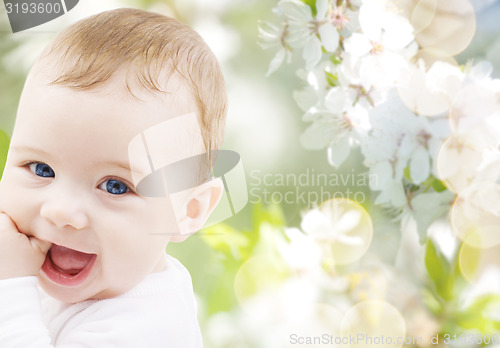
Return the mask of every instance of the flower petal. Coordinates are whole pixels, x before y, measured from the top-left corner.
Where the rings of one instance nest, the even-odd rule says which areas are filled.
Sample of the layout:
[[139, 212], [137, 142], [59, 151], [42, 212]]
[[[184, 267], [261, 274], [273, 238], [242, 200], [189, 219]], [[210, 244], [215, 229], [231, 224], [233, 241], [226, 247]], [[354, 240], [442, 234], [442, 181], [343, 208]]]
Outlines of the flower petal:
[[430, 160], [429, 155], [427, 151], [423, 146], [419, 146], [416, 150], [412, 157], [410, 161], [410, 174], [412, 181], [416, 184], [420, 184], [428, 178], [430, 174]]
[[325, 98], [325, 105], [329, 111], [335, 114], [339, 114], [345, 111], [346, 105], [347, 96], [345, 90], [341, 87], [332, 87], [328, 93]]
[[327, 216], [317, 209], [314, 209], [307, 212], [303, 217], [301, 223], [301, 228], [306, 234], [312, 235], [326, 233], [330, 230], [330, 222]]
[[313, 88], [309, 87], [301, 90], [294, 91], [293, 95], [294, 99], [298, 105], [302, 110], [306, 112], [307, 111], [316, 104], [318, 98]]
[[401, 182], [399, 181], [394, 181], [388, 191], [391, 198], [391, 202], [393, 206], [399, 208], [404, 206], [407, 204], [407, 200], [403, 186]]
[[382, 18], [385, 12], [381, 10], [380, 6], [370, 1], [365, 1], [359, 11], [359, 21], [361, 29], [363, 33], [368, 39], [372, 41], [379, 42], [381, 37], [383, 22]]
[[336, 28], [330, 24], [328, 23], [323, 25], [318, 29], [322, 44], [325, 49], [330, 52], [334, 52], [337, 50], [339, 43], [339, 34]]
[[396, 14], [390, 13], [385, 13], [382, 20], [383, 24], [383, 29], [381, 37], [381, 42], [383, 46], [391, 50], [397, 51], [409, 45], [414, 38], [413, 33], [413, 28], [407, 19], [403, 17]]
[[283, 62], [286, 54], [286, 52], [285, 48], [281, 48], [276, 54], [270, 63], [269, 66], [268, 70], [265, 76], [267, 77], [279, 68]]
[[324, 121], [320, 120], [315, 122], [309, 127], [308, 127], [300, 137], [300, 143], [304, 148], [313, 150], [322, 149], [326, 147], [330, 143], [332, 138], [335, 134], [334, 130], [331, 125]]
[[317, 13], [316, 17], [319, 21], [320, 20], [324, 19], [327, 13], [329, 4], [329, 0], [316, 0], [316, 7]]
[[350, 152], [350, 142], [348, 136], [344, 136], [344, 137], [337, 141], [331, 143], [327, 150], [328, 156], [328, 163], [338, 169], [345, 160], [348, 156]]
[[303, 57], [306, 62], [306, 70], [312, 70], [317, 64], [320, 60], [322, 55], [321, 44], [320, 40], [314, 35], [309, 38], [309, 40], [305, 45], [303, 51]]
[[358, 57], [362, 56], [368, 53], [372, 48], [372, 46], [368, 38], [361, 34], [357, 33], [353, 33], [344, 43], [345, 50], [346, 52]]
[[337, 224], [338, 232], [342, 234], [350, 231], [360, 224], [362, 215], [361, 216], [361, 212], [353, 209], [344, 213], [340, 219]]
[[339, 243], [351, 246], [362, 246], [363, 244], [363, 238], [362, 238], [358, 236], [350, 236], [342, 234], [340, 234], [336, 236], [336, 239]]
[[378, 163], [374, 165], [370, 168], [369, 183], [370, 189], [378, 191], [383, 190], [391, 184], [393, 175], [393, 169], [388, 161], [384, 161]]
[[293, 21], [302, 22], [307, 22], [313, 19], [311, 8], [307, 5], [300, 1], [294, 0], [283, 0], [279, 2], [278, 7], [282, 10], [284, 15], [289, 19]]

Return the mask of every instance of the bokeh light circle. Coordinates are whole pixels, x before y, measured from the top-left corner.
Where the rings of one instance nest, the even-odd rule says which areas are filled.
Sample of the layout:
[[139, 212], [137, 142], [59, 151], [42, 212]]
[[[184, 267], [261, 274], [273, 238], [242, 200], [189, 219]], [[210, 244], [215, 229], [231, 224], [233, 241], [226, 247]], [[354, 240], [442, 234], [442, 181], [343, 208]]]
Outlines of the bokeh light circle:
[[439, 48], [432, 47], [420, 48], [412, 59], [413, 62], [417, 62], [419, 59], [423, 60], [427, 69], [428, 70], [434, 63], [439, 62], [444, 62], [458, 67], [459, 65], [456, 59], [451, 55], [445, 51]]
[[251, 297], [262, 291], [276, 288], [288, 277], [288, 271], [286, 267], [279, 258], [263, 255], [259, 255], [249, 259], [240, 267], [235, 276], [234, 285], [235, 294], [240, 303], [244, 303], [246, 299]]
[[342, 347], [348, 348], [373, 348], [382, 346], [388, 348], [398, 348], [402, 346], [402, 342], [398, 343], [398, 338], [405, 338], [406, 326], [405, 321], [401, 313], [394, 307], [386, 302], [378, 300], [369, 300], [358, 303], [354, 306], [345, 314], [341, 324], [341, 333], [343, 337], [353, 337], [355, 339]]
[[416, 34], [424, 30], [431, 25], [436, 13], [438, 5], [438, 0], [419, 0], [413, 9], [410, 20]]
[[[417, 67], [412, 67], [403, 72], [397, 86], [398, 94], [402, 102], [413, 112], [418, 115], [429, 116], [440, 116], [448, 110], [450, 106], [449, 98], [444, 91], [437, 91], [429, 85], [429, 73], [422, 68], [415, 66]], [[427, 67], [427, 62], [424, 62]], [[431, 65], [435, 63], [432, 61]]]
[[500, 274], [500, 244], [485, 248], [480, 248], [472, 246], [470, 243], [463, 243], [459, 255], [459, 264], [461, 273], [466, 280], [471, 283], [477, 283], [484, 274], [489, 271], [495, 269]]
[[316, 240], [326, 247], [334, 264], [342, 265], [351, 263], [361, 258], [366, 252], [369, 247], [373, 237], [373, 226], [371, 218], [364, 208], [359, 204], [352, 200], [344, 198], [335, 198], [324, 202], [318, 207], [319, 211], [328, 217], [331, 221], [330, 226], [325, 226], [323, 231], [315, 235]]
[[460, 193], [455, 201], [451, 211], [451, 219], [453, 231], [464, 243], [476, 248], [485, 248], [498, 245], [500, 244], [500, 185], [495, 182], [490, 182], [485, 181], [472, 184]]
[[[342, 318], [342, 312], [336, 308], [326, 303], [316, 303], [312, 308], [312, 315], [302, 318], [297, 318], [297, 325], [293, 327], [289, 327], [289, 332], [296, 333], [298, 337], [301, 337], [301, 340], [296, 340], [299, 342], [293, 344], [293, 347], [321, 348], [327, 346], [334, 346], [341, 347], [335, 342], [335, 338], [341, 337], [340, 330], [340, 325]], [[325, 344], [327, 340], [329, 344]]]
[[481, 162], [481, 150], [476, 148], [466, 137], [454, 134], [445, 141], [441, 147], [438, 154], [436, 163], [438, 176], [445, 184], [449, 190], [457, 194], [461, 192], [473, 182], [476, 170]]
[[422, 48], [438, 48], [448, 53], [449, 55], [454, 56], [465, 50], [471, 42], [476, 30], [476, 19], [474, 9], [469, 0], [440, 1], [434, 2], [430, 0], [421, 0], [414, 9], [411, 20], [413, 24], [417, 25], [419, 31], [416, 33], [415, 38]]

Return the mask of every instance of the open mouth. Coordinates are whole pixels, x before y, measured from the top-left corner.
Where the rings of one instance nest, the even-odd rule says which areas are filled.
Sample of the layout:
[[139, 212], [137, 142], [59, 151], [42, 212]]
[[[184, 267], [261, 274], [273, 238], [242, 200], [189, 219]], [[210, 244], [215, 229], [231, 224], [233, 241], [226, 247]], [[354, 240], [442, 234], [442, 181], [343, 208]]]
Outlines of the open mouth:
[[50, 280], [60, 285], [67, 286], [77, 286], [87, 279], [91, 271], [97, 257], [97, 254], [89, 254], [53, 244], [51, 248], [48, 252], [44, 263], [42, 266], [42, 270]]

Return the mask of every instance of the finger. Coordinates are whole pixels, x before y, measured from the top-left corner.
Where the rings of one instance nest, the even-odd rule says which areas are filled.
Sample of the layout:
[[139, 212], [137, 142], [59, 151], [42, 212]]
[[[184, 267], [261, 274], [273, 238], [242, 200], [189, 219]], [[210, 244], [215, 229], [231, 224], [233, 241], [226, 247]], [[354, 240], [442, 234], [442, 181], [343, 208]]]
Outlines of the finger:
[[14, 228], [17, 230], [17, 227], [13, 220], [12, 220], [10, 216], [5, 213], [1, 212], [3, 213], [0, 213], [0, 223], [7, 227]]
[[35, 248], [41, 252], [42, 253], [47, 253], [50, 248], [53, 245], [50, 242], [42, 240], [39, 239], [34, 237], [30, 237], [29, 239], [33, 248]]

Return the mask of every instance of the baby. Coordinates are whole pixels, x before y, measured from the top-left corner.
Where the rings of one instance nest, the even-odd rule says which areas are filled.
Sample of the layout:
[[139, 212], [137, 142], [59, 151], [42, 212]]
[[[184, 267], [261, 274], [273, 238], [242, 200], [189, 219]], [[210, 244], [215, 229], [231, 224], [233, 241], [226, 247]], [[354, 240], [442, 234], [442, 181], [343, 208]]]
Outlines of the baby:
[[224, 82], [220, 68], [210, 49], [192, 29], [171, 18], [135, 9], [120, 9], [99, 14], [78, 22], [61, 33], [45, 50], [29, 74], [21, 98], [6, 165], [0, 186], [0, 347], [121, 347], [158, 347], [185, 348], [202, 346], [191, 280], [188, 272], [179, 262], [165, 253], [167, 242], [181, 241], [202, 227], [220, 199], [224, 188], [220, 179], [210, 180], [202, 168], [187, 168], [186, 177], [199, 177], [198, 185], [182, 185], [183, 174], [177, 165], [177, 181], [173, 186], [161, 173], [171, 165], [190, 158], [206, 158], [207, 168], [212, 164], [211, 150], [218, 148], [222, 140], [227, 104]]

